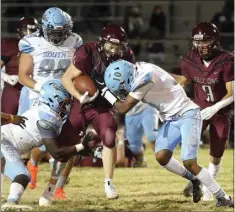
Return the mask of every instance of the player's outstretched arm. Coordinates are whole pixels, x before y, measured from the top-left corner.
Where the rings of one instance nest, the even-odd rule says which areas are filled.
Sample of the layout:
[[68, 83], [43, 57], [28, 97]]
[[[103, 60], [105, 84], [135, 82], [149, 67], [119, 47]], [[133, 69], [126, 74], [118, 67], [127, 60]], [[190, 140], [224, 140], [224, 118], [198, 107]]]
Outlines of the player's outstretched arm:
[[169, 74], [184, 88], [187, 86], [190, 81], [189, 79], [184, 76], [180, 75], [173, 74]]
[[22, 128], [25, 127], [25, 120], [27, 120], [27, 118], [22, 116], [13, 115], [4, 113], [1, 112], [1, 119], [3, 119], [8, 122], [13, 124], [21, 126]]
[[77, 77], [81, 75], [82, 73], [81, 71], [76, 68], [73, 64], [70, 64], [70, 65], [64, 74], [61, 79], [62, 83], [62, 84], [69, 93], [74, 97], [80, 101], [80, 98], [81, 96], [74, 86], [73, 80]]

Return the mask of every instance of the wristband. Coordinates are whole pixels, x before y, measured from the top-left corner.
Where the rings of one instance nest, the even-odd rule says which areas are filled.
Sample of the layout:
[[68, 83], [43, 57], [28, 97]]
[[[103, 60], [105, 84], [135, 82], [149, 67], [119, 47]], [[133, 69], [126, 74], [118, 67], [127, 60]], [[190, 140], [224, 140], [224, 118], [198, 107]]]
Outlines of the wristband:
[[117, 102], [117, 98], [109, 91], [111, 90], [106, 89], [102, 95], [111, 105], [113, 105]]
[[34, 91], [35, 91], [39, 93], [41, 89], [42, 86], [43, 85], [37, 82], [34, 86]]
[[77, 153], [78, 152], [79, 152], [84, 149], [83, 143], [82, 145], [81, 143], [76, 145], [75, 145]]

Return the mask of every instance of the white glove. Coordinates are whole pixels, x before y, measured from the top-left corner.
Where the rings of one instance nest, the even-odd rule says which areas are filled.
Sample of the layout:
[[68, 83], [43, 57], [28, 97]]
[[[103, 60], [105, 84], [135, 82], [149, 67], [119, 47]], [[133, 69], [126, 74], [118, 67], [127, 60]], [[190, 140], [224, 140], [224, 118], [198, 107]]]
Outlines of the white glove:
[[19, 80], [18, 75], [9, 75], [5, 73], [4, 72], [4, 76], [2, 75], [3, 76], [3, 80], [7, 83], [13, 86], [15, 86], [18, 82]]
[[92, 97], [89, 97], [89, 92], [87, 91], [82, 95], [81, 95], [80, 99], [80, 103], [83, 104], [84, 104], [94, 101], [97, 97], [99, 93], [99, 92], [98, 88], [96, 92]]
[[34, 87], [34, 91], [38, 92], [39, 93], [42, 87], [42, 84], [37, 82], [38, 83], [35, 83]]
[[216, 105], [212, 105], [214, 106], [208, 107], [206, 108], [201, 111], [201, 115], [203, 120], [208, 120], [213, 116], [219, 111], [219, 109]]

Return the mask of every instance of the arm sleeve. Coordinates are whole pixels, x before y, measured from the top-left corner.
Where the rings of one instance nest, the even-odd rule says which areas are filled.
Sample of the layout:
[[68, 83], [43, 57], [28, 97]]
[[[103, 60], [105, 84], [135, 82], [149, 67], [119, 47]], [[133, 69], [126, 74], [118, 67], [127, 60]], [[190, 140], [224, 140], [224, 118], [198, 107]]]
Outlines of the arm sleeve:
[[35, 50], [34, 49], [32, 45], [29, 41], [29, 40], [24, 37], [24, 38], [21, 39], [18, 45], [19, 49], [20, 52], [25, 53], [31, 53]]
[[42, 137], [42, 139], [47, 138], [54, 138], [58, 135], [57, 134], [53, 127], [52, 123], [49, 122], [43, 119], [37, 121], [37, 126], [40, 133]]
[[140, 87], [134, 91], [130, 92], [129, 95], [138, 100], [142, 100], [146, 94], [154, 85], [154, 83], [152, 82], [148, 82], [148, 83]]
[[89, 52], [89, 49], [83, 45], [82, 45], [75, 51], [73, 59], [73, 65], [78, 69], [85, 74], [90, 75], [92, 70], [92, 60], [91, 56]]
[[223, 78], [225, 83], [229, 82], [234, 80], [234, 61], [230, 62], [232, 63], [225, 64], [225, 66], [223, 74]]

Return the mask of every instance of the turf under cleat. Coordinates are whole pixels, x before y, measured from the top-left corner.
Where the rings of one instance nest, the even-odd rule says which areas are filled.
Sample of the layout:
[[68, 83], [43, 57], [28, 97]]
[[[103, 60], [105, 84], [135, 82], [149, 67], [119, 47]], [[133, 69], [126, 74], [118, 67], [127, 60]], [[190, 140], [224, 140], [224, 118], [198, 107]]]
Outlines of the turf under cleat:
[[30, 160], [29, 160], [27, 164], [27, 167], [30, 173], [31, 179], [28, 185], [29, 188], [31, 189], [35, 189], [37, 185], [36, 183], [37, 183], [38, 166], [33, 166]]
[[67, 197], [65, 192], [63, 188], [59, 187], [55, 190], [54, 197], [53, 196], [54, 200], [67, 200]]
[[223, 206], [226, 207], [226, 206], [229, 207], [234, 207], [234, 203], [231, 198], [230, 196], [229, 199], [224, 198], [226, 197], [222, 197], [220, 198], [216, 198], [216, 206], [219, 207]]
[[33, 210], [33, 207], [26, 205], [19, 205], [13, 202], [8, 203], [8, 202], [4, 204], [3, 203], [1, 210], [2, 211], [23, 211], [21, 212], [25, 211], [29, 211]]
[[201, 188], [201, 182], [197, 179], [191, 181], [192, 183], [193, 191], [192, 189], [193, 198], [193, 202], [196, 203], [200, 201], [202, 196], [203, 196], [203, 194]]

